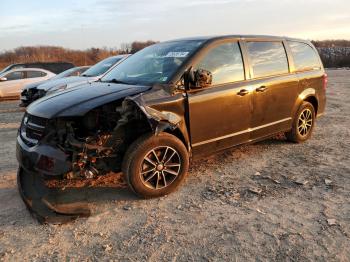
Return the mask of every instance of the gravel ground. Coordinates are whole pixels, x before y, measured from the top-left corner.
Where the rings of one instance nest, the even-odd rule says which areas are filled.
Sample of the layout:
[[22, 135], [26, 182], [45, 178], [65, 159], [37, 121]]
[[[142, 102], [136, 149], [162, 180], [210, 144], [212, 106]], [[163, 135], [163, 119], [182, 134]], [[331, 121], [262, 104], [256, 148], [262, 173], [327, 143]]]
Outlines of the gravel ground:
[[31, 216], [20, 199], [16, 186], [15, 136], [23, 113], [17, 109], [18, 101], [0, 102], [0, 109], [0, 215], [0, 259], [7, 261], [48, 261], [112, 260], [135, 261], [143, 260], [156, 261], [226, 261], [247, 260], [264, 261], [268, 260], [315, 261], [350, 261], [350, 157], [350, 70], [329, 71], [328, 101], [326, 114], [318, 120], [312, 139], [303, 144], [290, 144], [281, 136], [252, 145], [242, 146], [194, 163], [186, 181], [178, 191], [166, 197], [150, 200], [138, 200], [127, 189], [105, 188], [86, 188], [81, 193], [89, 203], [93, 216], [65, 225], [40, 225]]

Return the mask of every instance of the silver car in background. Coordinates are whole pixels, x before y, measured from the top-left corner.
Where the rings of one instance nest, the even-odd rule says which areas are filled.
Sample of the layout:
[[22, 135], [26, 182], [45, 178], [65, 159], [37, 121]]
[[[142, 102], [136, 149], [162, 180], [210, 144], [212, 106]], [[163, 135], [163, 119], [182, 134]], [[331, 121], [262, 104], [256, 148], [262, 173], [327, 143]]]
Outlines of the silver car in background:
[[66, 70], [61, 73], [56, 75], [50, 79], [37, 82], [26, 85], [23, 89], [20, 96], [21, 102], [20, 106], [25, 107], [38, 98], [38, 90], [37, 88], [39, 85], [53, 83], [57, 80], [60, 79], [73, 76], [79, 76], [84, 73], [84, 72], [90, 68], [90, 66], [82, 66], [80, 67], [76, 67]]
[[52, 93], [75, 87], [79, 85], [88, 83], [96, 81], [101, 78], [104, 74], [112, 68], [126, 59], [130, 55], [120, 55], [111, 57], [105, 59], [96, 64], [86, 71], [80, 76], [74, 77], [70, 77], [59, 79], [42, 84], [37, 87], [37, 94], [34, 100], [30, 101], [32, 102], [39, 98], [40, 98], [46, 95], [52, 94]]
[[18, 98], [24, 86], [29, 84], [47, 80], [57, 75], [45, 69], [27, 68], [22, 68], [18, 69], [13, 69], [0, 74], [0, 99], [7, 98]]

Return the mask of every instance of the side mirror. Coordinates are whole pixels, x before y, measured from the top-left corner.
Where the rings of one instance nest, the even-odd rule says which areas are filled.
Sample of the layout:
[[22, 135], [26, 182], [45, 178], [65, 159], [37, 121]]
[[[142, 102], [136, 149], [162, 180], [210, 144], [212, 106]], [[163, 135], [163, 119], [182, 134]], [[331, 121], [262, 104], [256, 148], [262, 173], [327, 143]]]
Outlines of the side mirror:
[[1, 77], [0, 79], [1, 83], [3, 81], [7, 81], [7, 78], [5, 77]]
[[212, 84], [212, 74], [210, 71], [203, 69], [198, 69], [194, 71], [192, 67], [184, 73], [184, 82], [186, 89], [196, 89], [208, 87]]

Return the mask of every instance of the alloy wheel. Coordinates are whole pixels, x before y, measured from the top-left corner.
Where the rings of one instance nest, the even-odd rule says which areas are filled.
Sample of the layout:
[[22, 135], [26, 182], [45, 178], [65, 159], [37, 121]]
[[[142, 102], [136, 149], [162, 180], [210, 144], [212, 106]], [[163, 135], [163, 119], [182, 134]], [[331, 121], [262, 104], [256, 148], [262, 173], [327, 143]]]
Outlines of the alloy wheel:
[[167, 146], [160, 146], [153, 149], [146, 154], [142, 162], [140, 170], [140, 175], [142, 183], [146, 186], [152, 189], [157, 190], [162, 189], [168, 186], [174, 182], [179, 174], [181, 169], [181, 159], [179, 153], [174, 148]]
[[312, 112], [310, 109], [306, 108], [307, 109], [303, 110], [299, 116], [298, 121], [298, 131], [300, 135], [304, 137], [305, 136], [309, 133], [312, 127], [313, 121], [313, 117]]

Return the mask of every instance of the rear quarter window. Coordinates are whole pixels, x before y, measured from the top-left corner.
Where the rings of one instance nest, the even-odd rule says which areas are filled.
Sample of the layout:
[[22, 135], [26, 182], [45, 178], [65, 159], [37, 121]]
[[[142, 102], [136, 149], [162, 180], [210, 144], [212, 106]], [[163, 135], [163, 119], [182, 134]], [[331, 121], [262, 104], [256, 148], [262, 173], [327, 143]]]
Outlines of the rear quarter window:
[[289, 66], [287, 57], [285, 49], [282, 42], [272, 42], [264, 41], [262, 42], [247, 42], [248, 51], [250, 62], [253, 72], [254, 78], [257, 78], [271, 76], [285, 74], [289, 72]]
[[34, 78], [43, 77], [47, 75], [47, 74], [41, 71], [27, 71], [27, 78]]
[[290, 41], [288, 41], [288, 43], [292, 53], [295, 67], [297, 71], [316, 70], [321, 69], [321, 66], [320, 61], [318, 55], [314, 49], [309, 45], [305, 43]]

